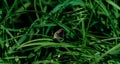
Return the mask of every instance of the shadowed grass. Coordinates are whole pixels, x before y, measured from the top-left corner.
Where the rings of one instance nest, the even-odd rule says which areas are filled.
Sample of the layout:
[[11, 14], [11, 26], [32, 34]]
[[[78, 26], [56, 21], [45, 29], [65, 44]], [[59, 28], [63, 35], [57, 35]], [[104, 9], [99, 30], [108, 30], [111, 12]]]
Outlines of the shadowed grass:
[[[120, 30], [119, 26], [120, 10], [119, 0], [113, 0], [115, 1], [109, 0], [93, 0], [95, 1], [87, 0], [35, 0], [34, 1], [30, 0], [25, 1], [23, 0], [18, 1], [18, 0], [11, 1], [7, 0], [2, 0], [0, 6], [0, 37], [0, 63], [7, 64], [7, 63], [14, 64], [12, 63], [21, 64], [21, 63], [28, 64], [32, 64], [30, 63], [37, 64], [88, 64], [115, 64], [113, 63], [119, 64], [120, 62], [119, 58], [120, 52], [119, 47], [120, 49]], [[54, 33], [61, 28], [64, 30], [64, 41], [57, 40], [53, 40]]]

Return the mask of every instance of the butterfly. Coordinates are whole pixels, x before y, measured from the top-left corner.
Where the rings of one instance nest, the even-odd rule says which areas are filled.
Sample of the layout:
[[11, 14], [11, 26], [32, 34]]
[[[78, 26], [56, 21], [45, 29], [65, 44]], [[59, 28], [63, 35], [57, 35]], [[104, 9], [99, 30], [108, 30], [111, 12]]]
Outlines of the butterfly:
[[62, 28], [58, 30], [54, 33], [53, 39], [58, 39], [56, 40], [64, 41], [64, 30]]

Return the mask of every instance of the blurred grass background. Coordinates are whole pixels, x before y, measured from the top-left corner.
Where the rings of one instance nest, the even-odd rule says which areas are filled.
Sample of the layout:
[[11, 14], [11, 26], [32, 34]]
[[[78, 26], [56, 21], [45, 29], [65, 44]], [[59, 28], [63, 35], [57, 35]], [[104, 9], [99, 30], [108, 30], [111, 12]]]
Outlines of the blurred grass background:
[[[120, 20], [120, 7], [119, 0], [1, 0], [0, 9], [0, 64], [14, 64], [12, 63], [19, 64], [70, 64], [120, 64], [120, 55], [120, 26], [119, 28], [120, 23], [119, 18]], [[65, 33], [64, 40], [63, 42], [57, 42], [52, 39], [55, 32], [61, 28], [63, 28]]]

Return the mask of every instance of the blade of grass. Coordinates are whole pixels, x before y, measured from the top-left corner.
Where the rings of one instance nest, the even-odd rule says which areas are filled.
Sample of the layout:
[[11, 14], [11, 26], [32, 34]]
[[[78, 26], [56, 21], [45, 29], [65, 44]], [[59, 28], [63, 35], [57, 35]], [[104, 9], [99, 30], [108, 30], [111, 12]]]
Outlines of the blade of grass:
[[112, 1], [110, 0], [106, 0], [106, 2], [114, 7], [119, 10], [120, 10], [120, 6], [119, 6]]
[[11, 14], [11, 13], [13, 9], [17, 3], [18, 0], [15, 0], [13, 4], [9, 10], [8, 11], [4, 19], [3, 21], [2, 19], [2, 22], [6, 22], [6, 21]]
[[20, 49], [25, 47], [34, 46], [41, 46], [45, 47], [45, 46], [58, 47], [75, 47], [75, 46], [65, 43], [60, 43], [48, 42], [33, 42], [35, 43], [23, 44], [19, 47], [17, 48]]
[[118, 44], [103, 54], [98, 58], [97, 59], [95, 62], [92, 63], [97, 63], [104, 58], [104, 57], [113, 52], [117, 50], [116, 49], [120, 48], [120, 43]]

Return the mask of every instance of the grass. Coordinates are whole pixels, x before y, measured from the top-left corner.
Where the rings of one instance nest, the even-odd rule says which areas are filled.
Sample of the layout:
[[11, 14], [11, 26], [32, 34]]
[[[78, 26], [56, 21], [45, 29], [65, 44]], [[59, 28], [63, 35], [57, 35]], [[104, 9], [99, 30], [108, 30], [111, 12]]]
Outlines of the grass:
[[[119, 12], [120, 14], [120, 9], [119, 0], [93, 0], [95, 1], [87, 0], [36, 0], [25, 0], [27, 1], [21, 0], [15, 0], [11, 1], [7, 0], [2, 0], [0, 5], [0, 53], [0, 64], [14, 64], [12, 63], [19, 64], [70, 64], [119, 64], [120, 62], [119, 58], [120, 52], [120, 30], [119, 23], [120, 25], [119, 19], [120, 17]], [[61, 28], [64, 29], [64, 41], [60, 41], [59, 39], [53, 39], [54, 33]]]

